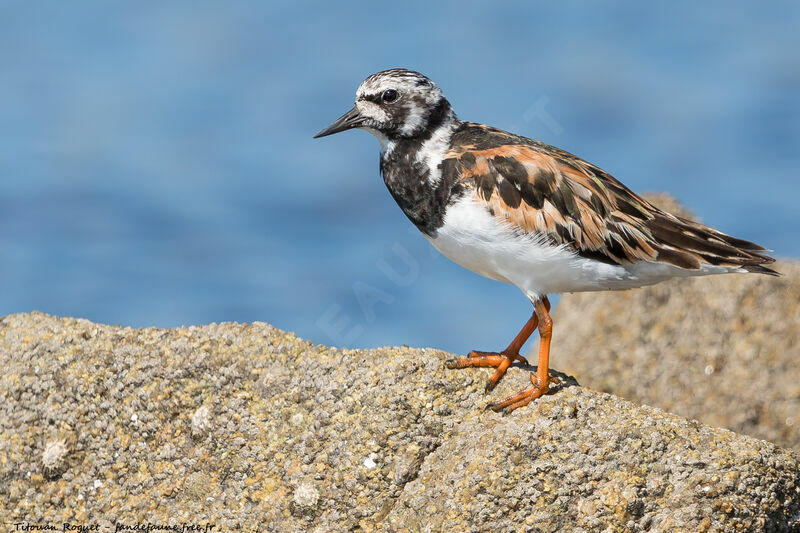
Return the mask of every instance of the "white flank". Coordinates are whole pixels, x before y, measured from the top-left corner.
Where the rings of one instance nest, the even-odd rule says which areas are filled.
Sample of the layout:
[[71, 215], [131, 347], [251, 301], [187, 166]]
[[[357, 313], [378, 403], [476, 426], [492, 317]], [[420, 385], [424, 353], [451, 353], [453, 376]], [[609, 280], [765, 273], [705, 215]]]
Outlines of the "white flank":
[[517, 232], [490, 214], [484, 204], [465, 196], [447, 209], [443, 225], [434, 237], [427, 238], [445, 256], [464, 267], [489, 278], [514, 284], [532, 301], [552, 293], [594, 291], [632, 288], [657, 283], [673, 277], [695, 276], [742, 271], [733, 268], [706, 266], [697, 271], [681, 269], [668, 264], [643, 262], [631, 265], [619, 266], [581, 257], [563, 246], [555, 246], [536, 236]]

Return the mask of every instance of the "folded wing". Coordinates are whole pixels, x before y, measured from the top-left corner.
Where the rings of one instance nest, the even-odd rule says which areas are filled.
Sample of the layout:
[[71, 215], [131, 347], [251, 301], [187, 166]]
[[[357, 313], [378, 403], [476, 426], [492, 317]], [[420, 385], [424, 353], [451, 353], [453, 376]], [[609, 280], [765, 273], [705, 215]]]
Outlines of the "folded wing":
[[711, 228], [663, 211], [638, 196], [603, 170], [567, 152], [536, 141], [477, 124], [467, 124], [455, 137], [453, 146], [443, 164], [443, 172], [457, 173], [457, 184], [485, 205], [491, 214], [518, 231], [539, 236], [556, 245], [564, 245], [583, 257], [619, 265], [643, 261], [665, 262], [685, 269], [699, 269], [704, 263], [770, 274], [778, 274], [764, 265], [775, 261], [761, 252], [768, 251], [753, 243], [729, 236]]

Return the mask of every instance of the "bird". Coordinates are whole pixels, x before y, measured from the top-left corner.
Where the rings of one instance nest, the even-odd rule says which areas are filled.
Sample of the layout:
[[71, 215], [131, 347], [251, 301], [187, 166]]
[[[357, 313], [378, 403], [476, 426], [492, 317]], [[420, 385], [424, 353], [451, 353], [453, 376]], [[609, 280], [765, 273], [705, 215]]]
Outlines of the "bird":
[[548, 294], [627, 289], [655, 284], [669, 279], [729, 273], [780, 274], [766, 265], [774, 262], [767, 248], [662, 210], [636, 194], [604, 170], [562, 149], [486, 125], [460, 120], [437, 84], [419, 72], [398, 67], [371, 74], [357, 87], [354, 107], [313, 137], [318, 138], [352, 129], [363, 129], [377, 138], [380, 145], [380, 171], [387, 189], [406, 216], [438, 251], [458, 264], [478, 274], [517, 286], [533, 305], [533, 313], [510, 344], [499, 352], [472, 350], [466, 356], [445, 361], [446, 368], [495, 367], [484, 389], [491, 392], [515, 361], [528, 365], [519, 351], [537, 328], [540, 338], [537, 369], [530, 374], [531, 386], [486, 408], [507, 414], [548, 393], [560, 381], [548, 371], [553, 324]]

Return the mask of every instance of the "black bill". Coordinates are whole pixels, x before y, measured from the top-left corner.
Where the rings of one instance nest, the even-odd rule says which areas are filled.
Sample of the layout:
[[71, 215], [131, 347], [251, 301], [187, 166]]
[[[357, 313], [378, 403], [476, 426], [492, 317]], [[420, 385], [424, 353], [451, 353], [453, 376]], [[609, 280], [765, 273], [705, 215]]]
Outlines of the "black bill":
[[328, 127], [322, 130], [313, 137], [318, 138], [333, 134], [360, 126], [364, 122], [365, 118], [361, 116], [357, 108], [354, 106], [353, 108], [340, 117]]

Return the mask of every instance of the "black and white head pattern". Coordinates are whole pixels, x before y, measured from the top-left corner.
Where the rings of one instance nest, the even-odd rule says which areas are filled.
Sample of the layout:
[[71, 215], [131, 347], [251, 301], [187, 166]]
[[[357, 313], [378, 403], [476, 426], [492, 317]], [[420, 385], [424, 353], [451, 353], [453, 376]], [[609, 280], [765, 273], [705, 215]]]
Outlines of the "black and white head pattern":
[[368, 76], [357, 89], [355, 105], [359, 112], [366, 120], [361, 127], [379, 138], [382, 142], [405, 138], [411, 138], [423, 135], [430, 129], [439, 125], [444, 118], [454, 117], [451, 109], [440, 88], [426, 76], [414, 71], [403, 69], [390, 69]]

